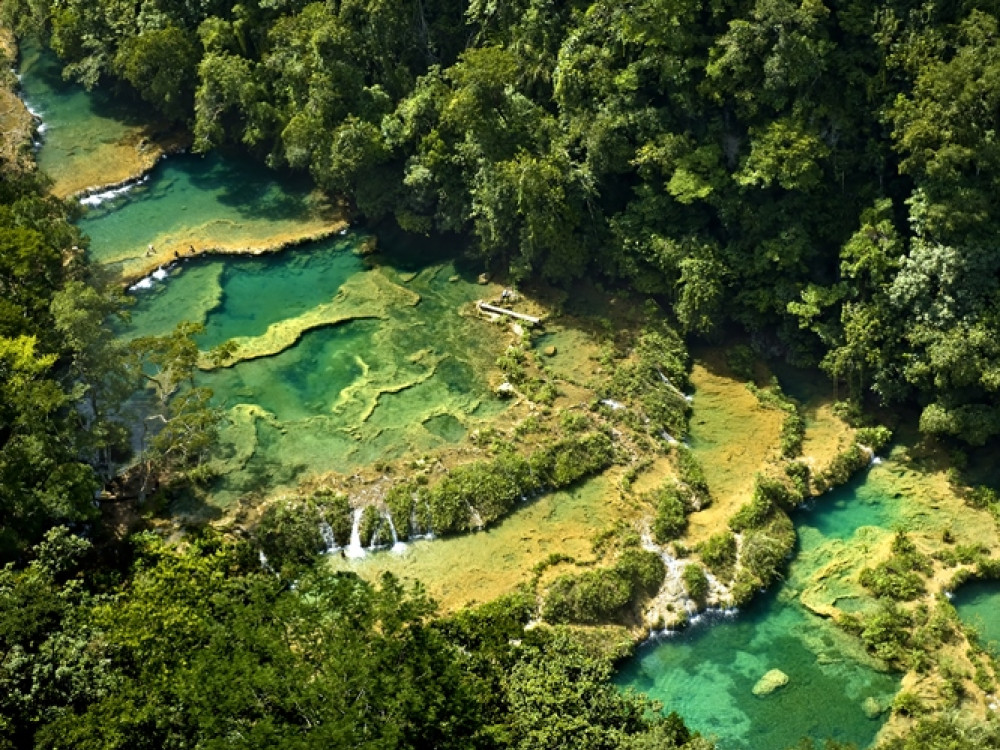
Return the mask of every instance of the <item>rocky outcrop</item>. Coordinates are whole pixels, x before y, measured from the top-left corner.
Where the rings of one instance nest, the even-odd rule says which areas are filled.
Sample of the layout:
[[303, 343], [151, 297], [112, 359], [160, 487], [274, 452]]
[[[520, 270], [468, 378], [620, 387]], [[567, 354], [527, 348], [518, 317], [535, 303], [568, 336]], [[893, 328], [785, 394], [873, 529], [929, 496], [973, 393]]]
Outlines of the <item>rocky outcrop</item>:
[[771, 669], [759, 679], [752, 689], [753, 694], [759, 697], [763, 697], [771, 694], [780, 688], [788, 684], [789, 680], [788, 675], [778, 669]]

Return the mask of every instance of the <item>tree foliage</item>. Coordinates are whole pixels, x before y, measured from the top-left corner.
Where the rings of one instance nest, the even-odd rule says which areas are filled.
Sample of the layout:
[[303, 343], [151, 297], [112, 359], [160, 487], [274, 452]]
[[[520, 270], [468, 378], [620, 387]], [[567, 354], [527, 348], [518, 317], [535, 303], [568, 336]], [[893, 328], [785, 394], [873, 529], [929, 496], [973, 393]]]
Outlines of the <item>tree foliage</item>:
[[149, 533], [132, 538], [132, 563], [120, 571], [125, 585], [109, 585], [86, 573], [94, 570], [90, 544], [58, 528], [33, 550], [30, 565], [0, 571], [0, 746], [9, 747], [155, 748], [228, 745], [280, 747], [478, 748], [643, 747], [629, 743], [656, 738], [658, 748], [706, 748], [675, 715], [663, 721], [647, 718], [647, 701], [622, 693], [610, 683], [611, 661], [591, 654], [566, 633], [546, 629], [524, 630], [534, 608], [522, 597], [512, 596], [444, 620], [433, 620], [434, 607], [418, 586], [408, 588], [388, 574], [373, 586], [352, 575], [300, 567], [295, 585], [261, 568], [247, 547], [211, 534], [190, 538], [183, 550], [168, 546]]

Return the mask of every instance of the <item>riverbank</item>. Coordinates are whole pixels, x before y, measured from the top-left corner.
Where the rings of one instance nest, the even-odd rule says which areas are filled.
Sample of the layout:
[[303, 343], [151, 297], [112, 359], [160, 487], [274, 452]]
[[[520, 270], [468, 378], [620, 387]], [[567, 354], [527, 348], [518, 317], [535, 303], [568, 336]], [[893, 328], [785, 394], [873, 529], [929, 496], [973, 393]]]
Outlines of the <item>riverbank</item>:
[[62, 80], [62, 64], [53, 53], [32, 40], [22, 40], [19, 61], [22, 85], [19, 93], [29, 110], [42, 121], [41, 136], [45, 143], [37, 157], [39, 167], [52, 181], [50, 191], [59, 198], [72, 199], [126, 185], [142, 178], [166, 155], [178, 153], [190, 147], [191, 138], [183, 129], [169, 123], [150, 120], [148, 111], [140, 113], [101, 91], [86, 92], [80, 85]]
[[13, 72], [17, 67], [18, 55], [18, 46], [13, 34], [7, 29], [0, 27], [0, 106], [0, 132], [3, 136], [0, 140], [0, 158], [9, 168], [19, 172], [34, 171], [35, 165], [32, 151], [35, 129], [35, 120], [17, 93], [18, 82], [17, 77]]

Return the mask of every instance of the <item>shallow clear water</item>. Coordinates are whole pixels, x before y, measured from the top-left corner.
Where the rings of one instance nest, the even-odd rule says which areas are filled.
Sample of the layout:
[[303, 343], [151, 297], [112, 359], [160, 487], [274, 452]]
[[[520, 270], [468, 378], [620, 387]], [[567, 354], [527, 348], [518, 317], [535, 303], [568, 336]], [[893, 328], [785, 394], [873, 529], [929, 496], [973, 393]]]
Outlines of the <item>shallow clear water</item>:
[[885, 489], [884, 477], [877, 471], [864, 473], [843, 486], [812, 500], [808, 505], [797, 512], [794, 518], [801, 538], [806, 533], [806, 529], [814, 529], [822, 537], [808, 546], [804, 541], [802, 547], [817, 546], [828, 540], [850, 540], [860, 528], [870, 526], [890, 530], [899, 519], [903, 510], [900, 496]]
[[[56, 57], [31, 40], [21, 42], [20, 70], [22, 95], [31, 110], [43, 119], [42, 134], [44, 145], [37, 155], [38, 165], [57, 182], [57, 192], [63, 194], [95, 183], [102, 170], [107, 170], [108, 163], [94, 158], [121, 150], [125, 155], [130, 149], [134, 158], [135, 147], [131, 145], [119, 146], [139, 137], [144, 125], [143, 112], [114, 99], [101, 88], [88, 92], [80, 85], [64, 81], [61, 74], [62, 66]], [[68, 186], [66, 190], [58, 191], [60, 185]], [[116, 177], [105, 182], [118, 181]]]
[[[276, 173], [245, 157], [183, 154], [163, 159], [138, 183], [87, 198], [79, 226], [90, 238], [90, 258], [134, 280], [161, 265], [160, 270], [136, 285], [132, 322], [120, 332], [126, 338], [163, 334], [185, 319], [206, 325], [197, 342], [204, 352], [234, 337], [247, 345], [237, 365], [199, 374], [196, 381], [212, 388], [226, 417], [212, 463], [223, 478], [211, 493], [211, 502], [222, 505], [247, 492], [293, 486], [310, 474], [349, 470], [366, 463], [422, 452], [461, 440], [473, 424], [502, 408], [486, 382], [498, 338], [487, 324], [462, 312], [483, 290], [446, 260], [461, 248], [447, 239], [417, 242], [386, 234], [377, 268], [369, 268], [355, 251], [364, 238], [354, 233], [309, 243], [308, 238], [328, 235], [342, 224], [338, 209], [314, 190], [306, 178]], [[153, 134], [140, 109], [62, 80], [56, 57], [28, 44], [23, 50], [21, 64], [23, 96], [44, 119], [44, 139], [37, 158], [63, 194], [91, 185], [112, 183], [143, 169], [142, 153]], [[247, 255], [288, 245], [292, 248], [271, 254]]]
[[[861, 705], [869, 697], [887, 707], [898, 688], [898, 677], [878, 671], [858, 649], [856, 642], [827, 621], [808, 612], [798, 600], [799, 591], [824, 557], [824, 548], [850, 538], [866, 525], [892, 523], [894, 501], [862, 478], [817, 500], [814, 508], [795, 514], [801, 549], [789, 569], [787, 582], [756, 600], [736, 617], [708, 616], [682, 632], [645, 645], [623, 667], [616, 678], [620, 687], [637, 689], [662, 702], [667, 710], [677, 710], [692, 728], [718, 737], [721, 750], [785, 750], [805, 735], [818, 740], [830, 738], [864, 747], [871, 743], [883, 721], [869, 719]], [[751, 692], [756, 682], [772, 668], [786, 672], [790, 683], [768, 696], [758, 697]]]
[[978, 630], [979, 642], [1000, 658], [1000, 581], [973, 581], [962, 585], [955, 593], [952, 603], [963, 621]]
[[[393, 459], [457, 442], [478, 421], [502, 409], [485, 377], [497, 354], [495, 329], [479, 319], [461, 315], [464, 308], [481, 294], [481, 287], [457, 273], [453, 265], [432, 262], [437, 250], [392, 237], [382, 241], [386, 252], [377, 268], [367, 269], [355, 250], [364, 237], [353, 234], [264, 256], [203, 258], [179, 263], [164, 280], [134, 294], [137, 300], [126, 336], [164, 334], [183, 319], [205, 323], [205, 332], [197, 340], [204, 351], [236, 336], [260, 336], [329, 303], [340, 304], [348, 317], [356, 309], [367, 317], [312, 328], [277, 351], [198, 375], [197, 382], [214, 390], [216, 403], [229, 414], [220, 439], [217, 468], [224, 477], [213, 491], [213, 502], [224, 504], [246, 492], [296, 484], [310, 474], [349, 470], [372, 461]], [[416, 303], [395, 304], [382, 298], [393, 289]]]
[[319, 232], [323, 212], [321, 203], [306, 181], [279, 175], [246, 159], [241, 160], [214, 155], [179, 155], [164, 160], [155, 167], [148, 180], [90, 209], [79, 223], [80, 228], [91, 237], [90, 257], [101, 264], [119, 264], [125, 272], [144, 262], [149, 245], [168, 252], [168, 261], [179, 255], [185, 258], [191, 251], [217, 247], [255, 249], [294, 239], [299, 234], [309, 234], [310, 222], [317, 223], [312, 229]]
[[165, 283], [153, 284], [150, 288], [136, 291], [130, 335], [161, 335], [171, 330], [181, 321], [188, 320], [205, 324], [207, 331], [197, 340], [203, 349], [212, 348], [233, 337], [261, 335], [276, 321], [300, 315], [320, 304], [330, 302], [346, 280], [363, 269], [361, 260], [352, 250], [358, 239], [353, 236], [321, 241], [292, 251], [261, 256], [210, 256], [182, 262], [171, 268]]

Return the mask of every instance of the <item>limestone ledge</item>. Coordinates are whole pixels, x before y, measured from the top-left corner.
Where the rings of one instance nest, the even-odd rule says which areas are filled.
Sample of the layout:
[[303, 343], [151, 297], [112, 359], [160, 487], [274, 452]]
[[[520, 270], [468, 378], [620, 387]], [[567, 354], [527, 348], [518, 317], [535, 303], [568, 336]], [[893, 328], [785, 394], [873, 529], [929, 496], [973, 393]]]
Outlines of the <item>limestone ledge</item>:
[[186, 151], [191, 145], [191, 136], [183, 131], [175, 131], [165, 134], [154, 133], [152, 127], [141, 127], [120, 140], [103, 146], [101, 155], [91, 160], [95, 165], [94, 171], [82, 169], [54, 177], [51, 192], [63, 200], [77, 200], [92, 195], [128, 186], [141, 180], [165, 157]]
[[200, 369], [208, 371], [221, 367], [230, 367], [240, 362], [276, 355], [292, 346], [308, 331], [353, 320], [386, 318], [390, 309], [402, 306], [416, 306], [420, 300], [419, 294], [393, 283], [377, 270], [355, 275], [344, 284], [331, 302], [316, 307], [299, 316], [274, 323], [260, 336], [234, 338], [229, 343], [230, 348], [221, 359], [209, 353], [202, 353], [198, 365]]
[[323, 240], [343, 232], [349, 227], [348, 221], [339, 215], [316, 222], [321, 226], [313, 230], [279, 235], [273, 239], [252, 243], [241, 242], [230, 244], [205, 241], [196, 237], [171, 238], [155, 243], [153, 253], [140, 257], [112, 258], [105, 263], [122, 263], [120, 278], [127, 288], [158, 270], [185, 259], [211, 255], [233, 255], [256, 256], [274, 253], [312, 242]]
[[409, 364], [426, 367], [423, 371], [412, 375], [403, 372], [398, 368], [392, 368], [388, 373], [373, 373], [369, 365], [363, 361], [358, 362], [362, 368], [363, 375], [357, 382], [344, 389], [333, 408], [334, 413], [343, 414], [349, 411], [353, 405], [360, 408], [358, 419], [350, 420], [355, 425], [344, 430], [359, 439], [358, 430], [368, 421], [383, 395], [399, 393], [419, 385], [432, 377], [444, 356], [434, 355], [427, 350], [422, 350], [409, 357]]

